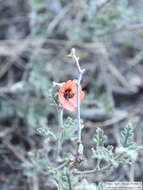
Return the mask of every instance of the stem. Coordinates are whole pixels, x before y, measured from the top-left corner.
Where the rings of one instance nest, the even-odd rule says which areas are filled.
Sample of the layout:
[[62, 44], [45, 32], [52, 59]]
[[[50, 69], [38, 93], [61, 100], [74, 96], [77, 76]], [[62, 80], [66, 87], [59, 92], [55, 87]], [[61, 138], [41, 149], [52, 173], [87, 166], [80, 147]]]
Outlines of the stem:
[[32, 182], [31, 187], [32, 190], [39, 190], [39, 185], [38, 176], [32, 176], [31, 179]]
[[96, 173], [97, 171], [97, 173], [106, 171], [107, 170], [108, 171], [111, 166], [112, 165], [106, 165], [108, 166], [104, 166], [103, 168], [98, 169], [97, 167], [93, 169], [89, 170], [80, 171], [78, 170], [73, 173], [75, 174], [89, 174]]
[[96, 166], [97, 170], [100, 170], [100, 166], [101, 160], [99, 158], [97, 161], [97, 168]]
[[81, 89], [80, 85], [82, 78], [83, 74], [85, 71], [85, 69], [81, 69], [79, 62], [79, 58], [77, 57], [75, 53], [75, 49], [73, 47], [71, 51], [70, 57], [72, 57], [75, 62], [75, 63], [77, 67], [79, 76], [78, 75], [77, 86], [77, 112], [78, 128], [78, 145], [79, 143], [78, 152], [79, 154], [83, 154], [83, 147], [81, 139], [81, 133], [82, 129], [80, 115], [80, 89], [81, 91], [80, 87]]
[[82, 77], [80, 73], [77, 83], [77, 112], [78, 126], [78, 141], [80, 145], [81, 143], [81, 133], [82, 129], [81, 125], [80, 110], [80, 85], [81, 79]]
[[72, 190], [72, 186], [70, 176], [67, 172], [67, 177], [69, 188], [69, 190]]
[[130, 166], [129, 179], [132, 183], [134, 181], [135, 173], [135, 165], [134, 160], [131, 166]]
[[58, 112], [59, 127], [58, 130], [58, 141], [57, 154], [57, 158], [59, 156], [61, 149], [62, 143], [63, 129], [63, 110], [61, 107]]

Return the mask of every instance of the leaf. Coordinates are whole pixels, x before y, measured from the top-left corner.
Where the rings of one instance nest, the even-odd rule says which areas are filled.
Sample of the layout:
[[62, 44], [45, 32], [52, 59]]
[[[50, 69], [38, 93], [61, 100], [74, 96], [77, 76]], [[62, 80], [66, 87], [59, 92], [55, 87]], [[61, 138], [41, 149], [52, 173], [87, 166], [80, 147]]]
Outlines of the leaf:
[[138, 146], [135, 142], [133, 142], [134, 133], [133, 128], [131, 123], [129, 123], [121, 132], [121, 138], [122, 136], [121, 143], [121, 147], [117, 147], [116, 150], [116, 152], [119, 156], [120, 154], [119, 161], [123, 163], [127, 163], [127, 162], [129, 163], [134, 160], [135, 161], [137, 159], [138, 155], [137, 151], [142, 147]]
[[97, 187], [97, 190], [105, 190], [105, 186], [104, 183], [102, 183], [100, 182]]
[[108, 146], [106, 147], [97, 147], [96, 150], [93, 150], [93, 156], [94, 158], [98, 158], [100, 160], [104, 160], [108, 162], [110, 162], [115, 166], [113, 167], [118, 167], [118, 163], [117, 162], [115, 159], [115, 157], [113, 151], [113, 147], [112, 146]]
[[70, 187], [69, 177], [70, 173], [69, 173], [70, 171], [66, 168], [62, 171], [60, 171], [56, 168], [50, 168], [50, 172], [52, 173], [53, 179], [55, 179], [55, 180], [58, 184], [58, 188], [61, 190], [73, 190], [71, 186]]
[[55, 139], [56, 139], [56, 135], [52, 132], [52, 130], [47, 127], [41, 127], [36, 129], [37, 134], [41, 135], [42, 136], [51, 136]]
[[96, 135], [94, 137], [94, 141], [96, 145], [97, 146], [102, 147], [100, 146], [104, 146], [105, 141], [106, 143], [107, 137], [104, 133], [104, 132], [101, 128], [97, 128], [96, 133]]
[[85, 179], [83, 179], [80, 183], [79, 182], [77, 186], [76, 184], [75, 190], [97, 190], [96, 184], [90, 183]]
[[37, 175], [38, 171], [36, 167], [35, 167], [30, 163], [25, 163], [27, 164], [22, 164], [22, 166], [24, 169], [23, 170], [23, 174], [28, 177], [34, 176]]
[[132, 139], [134, 135], [133, 130], [133, 128], [131, 124], [128, 124], [127, 127], [124, 128], [121, 132], [121, 134], [122, 138], [121, 143], [123, 147], [128, 147], [134, 144], [131, 143], [131, 139]]
[[77, 121], [72, 119], [73, 118], [68, 117], [64, 122], [64, 127], [63, 140], [70, 140], [68, 139], [75, 140], [76, 139], [76, 135], [75, 134], [77, 130]]

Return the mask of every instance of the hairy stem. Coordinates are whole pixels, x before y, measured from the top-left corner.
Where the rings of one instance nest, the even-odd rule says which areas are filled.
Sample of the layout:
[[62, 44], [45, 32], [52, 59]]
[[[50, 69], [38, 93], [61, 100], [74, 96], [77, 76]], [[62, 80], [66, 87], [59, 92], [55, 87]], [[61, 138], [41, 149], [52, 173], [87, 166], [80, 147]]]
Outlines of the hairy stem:
[[80, 84], [82, 76], [80, 72], [80, 74], [77, 82], [77, 112], [78, 126], [78, 142], [81, 143], [81, 133], [82, 129], [81, 125], [80, 110]]
[[59, 122], [58, 135], [58, 140], [57, 153], [57, 158], [59, 156], [61, 149], [62, 143], [63, 129], [63, 110], [61, 107], [58, 111], [58, 118]]
[[71, 56], [75, 62], [76, 66], [78, 70], [78, 75], [79, 73], [77, 83], [77, 112], [78, 128], [78, 145], [79, 143], [78, 152], [80, 154], [82, 154], [83, 148], [81, 138], [81, 134], [82, 128], [81, 124], [80, 111], [80, 89], [81, 91], [80, 87], [81, 89], [80, 85], [82, 78], [83, 74], [85, 71], [85, 69], [81, 69], [79, 62], [79, 58], [77, 57], [75, 53], [75, 49], [73, 48], [71, 51], [70, 57]]
[[67, 173], [67, 179], [69, 187], [69, 190], [73, 190], [72, 187], [70, 176], [71, 175]]

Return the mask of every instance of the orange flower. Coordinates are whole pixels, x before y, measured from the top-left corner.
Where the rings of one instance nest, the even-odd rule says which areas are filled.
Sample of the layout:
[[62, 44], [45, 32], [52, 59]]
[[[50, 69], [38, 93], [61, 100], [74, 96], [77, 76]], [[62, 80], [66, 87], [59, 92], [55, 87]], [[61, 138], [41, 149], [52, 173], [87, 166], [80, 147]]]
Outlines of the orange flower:
[[[70, 80], [68, 81], [62, 85], [59, 89], [58, 96], [59, 102], [61, 103], [62, 107], [66, 109], [71, 111], [75, 111], [75, 110], [77, 107], [77, 88], [76, 81], [74, 80]], [[80, 99], [81, 101], [84, 97], [84, 93], [81, 89], [80, 94]]]

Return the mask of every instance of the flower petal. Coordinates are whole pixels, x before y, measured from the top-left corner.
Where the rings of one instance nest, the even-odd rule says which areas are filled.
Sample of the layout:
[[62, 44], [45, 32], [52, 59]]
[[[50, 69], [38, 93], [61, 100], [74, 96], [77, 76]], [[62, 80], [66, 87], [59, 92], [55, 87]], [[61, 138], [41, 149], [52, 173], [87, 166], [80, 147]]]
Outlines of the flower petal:
[[[77, 87], [76, 80], [70, 80], [68, 81], [62, 85], [59, 89], [58, 97], [60, 104], [61, 102], [62, 107], [66, 109], [71, 111], [75, 111], [75, 110], [77, 107]], [[70, 89], [71, 90], [74, 95], [74, 96], [69, 98], [65, 98], [65, 92]], [[80, 94], [80, 99], [82, 100], [84, 97], [84, 93], [81, 89]]]

